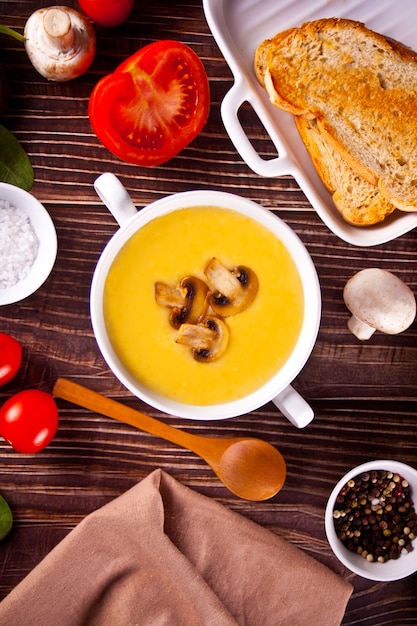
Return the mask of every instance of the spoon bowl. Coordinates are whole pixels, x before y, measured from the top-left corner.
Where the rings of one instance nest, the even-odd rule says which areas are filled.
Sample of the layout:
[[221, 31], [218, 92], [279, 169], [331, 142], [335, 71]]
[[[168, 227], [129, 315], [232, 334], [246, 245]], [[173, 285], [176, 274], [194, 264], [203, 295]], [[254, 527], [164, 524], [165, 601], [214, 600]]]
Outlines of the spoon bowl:
[[[246, 438], [230, 444], [222, 455], [220, 465], [222, 480], [234, 494], [249, 500], [259, 501], [268, 499], [275, 495], [281, 488], [284, 482], [286, 473], [285, 461], [278, 450], [263, 440]], [[238, 473], [235, 468], [241, 468]]]
[[279, 451], [267, 442], [254, 438], [245, 438], [241, 437], [227, 438], [199, 436], [180, 430], [71, 381], [60, 377], [54, 385], [53, 392], [54, 396], [128, 424], [181, 446], [192, 451], [204, 459], [227, 488], [238, 497], [248, 500], [257, 501], [269, 499], [278, 493], [285, 481], [286, 473], [285, 461]]

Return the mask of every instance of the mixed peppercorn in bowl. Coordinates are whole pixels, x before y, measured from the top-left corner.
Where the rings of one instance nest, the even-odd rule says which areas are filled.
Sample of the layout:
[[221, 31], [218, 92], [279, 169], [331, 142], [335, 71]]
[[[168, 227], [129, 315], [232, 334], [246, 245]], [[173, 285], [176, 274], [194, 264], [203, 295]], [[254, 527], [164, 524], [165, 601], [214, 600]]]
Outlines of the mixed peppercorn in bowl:
[[369, 461], [353, 469], [342, 478], [334, 488], [327, 503], [325, 521], [327, 538], [333, 551], [339, 559], [348, 569], [365, 578], [381, 581], [388, 581], [400, 579], [410, 575], [417, 571], [417, 517], [414, 500], [417, 493], [417, 471], [406, 464], [390, 460]]

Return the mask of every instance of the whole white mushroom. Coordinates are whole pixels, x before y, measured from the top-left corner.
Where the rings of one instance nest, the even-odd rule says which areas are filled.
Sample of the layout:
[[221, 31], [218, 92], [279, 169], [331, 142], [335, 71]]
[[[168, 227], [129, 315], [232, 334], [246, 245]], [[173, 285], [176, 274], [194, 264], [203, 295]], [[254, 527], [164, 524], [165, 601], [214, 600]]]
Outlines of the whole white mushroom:
[[413, 292], [402, 280], [390, 272], [377, 268], [369, 268], [358, 272], [346, 283], [343, 294], [344, 302], [352, 315], [348, 321], [348, 327], [353, 334], [361, 340], [368, 340], [376, 330], [389, 334], [397, 334], [408, 328], [414, 321], [416, 314], [416, 301]]
[[74, 9], [64, 6], [53, 6], [36, 10], [26, 22], [24, 33], [26, 51], [30, 60], [37, 71], [48, 80], [61, 82], [76, 78], [87, 71], [93, 60], [96, 48], [96, 39], [94, 30], [87, 18]]

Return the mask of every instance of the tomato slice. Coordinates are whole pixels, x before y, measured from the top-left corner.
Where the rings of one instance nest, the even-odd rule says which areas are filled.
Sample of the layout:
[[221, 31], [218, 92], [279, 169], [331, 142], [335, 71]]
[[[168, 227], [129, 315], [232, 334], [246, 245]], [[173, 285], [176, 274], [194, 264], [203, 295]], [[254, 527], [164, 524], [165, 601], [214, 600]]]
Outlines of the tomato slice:
[[209, 84], [203, 64], [191, 48], [180, 42], [165, 40], [147, 45], [122, 63], [114, 72], [100, 80], [91, 94], [89, 105], [90, 122], [99, 140], [116, 156], [129, 163], [145, 166], [151, 166], [165, 163], [176, 155], [198, 135], [207, 121], [210, 103]]
[[29, 454], [38, 452], [47, 446], [55, 435], [58, 425], [58, 410], [53, 396], [46, 392], [34, 389], [29, 389], [17, 393], [8, 399], [0, 409], [0, 433], [12, 446], [18, 452]]
[[16, 374], [21, 364], [22, 356], [22, 348], [20, 343], [15, 339], [6, 333], [0, 332], [0, 386], [5, 384], [11, 380]]

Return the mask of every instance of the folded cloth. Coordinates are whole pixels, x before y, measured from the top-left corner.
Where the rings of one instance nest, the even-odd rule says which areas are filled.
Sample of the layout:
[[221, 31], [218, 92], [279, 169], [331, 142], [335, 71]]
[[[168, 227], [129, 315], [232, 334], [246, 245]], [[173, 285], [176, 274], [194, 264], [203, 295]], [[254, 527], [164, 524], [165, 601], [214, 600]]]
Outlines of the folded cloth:
[[156, 470], [126, 493], [89, 515], [52, 550], [0, 604], [0, 624], [42, 626], [291, 626], [331, 626], [340, 624], [352, 590], [351, 585], [311, 557], [268, 530], [181, 484], [161, 470]]

